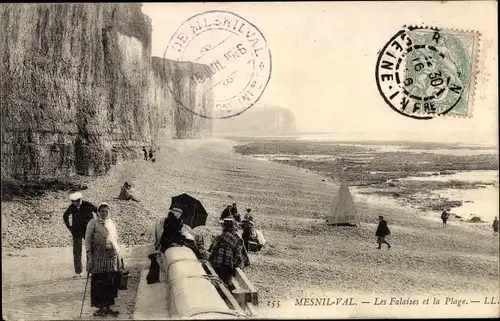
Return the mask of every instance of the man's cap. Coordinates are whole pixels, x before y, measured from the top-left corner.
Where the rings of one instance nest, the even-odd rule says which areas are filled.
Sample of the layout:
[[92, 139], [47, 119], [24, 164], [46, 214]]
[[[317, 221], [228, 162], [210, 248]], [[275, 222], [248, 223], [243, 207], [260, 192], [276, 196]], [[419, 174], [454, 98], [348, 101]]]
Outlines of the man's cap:
[[175, 207], [171, 209], [170, 208], [169, 213], [172, 213], [178, 220], [180, 217], [183, 213], [182, 209], [180, 209]]
[[70, 194], [70, 198], [72, 201], [76, 201], [82, 198], [82, 194], [80, 192], [77, 192]]

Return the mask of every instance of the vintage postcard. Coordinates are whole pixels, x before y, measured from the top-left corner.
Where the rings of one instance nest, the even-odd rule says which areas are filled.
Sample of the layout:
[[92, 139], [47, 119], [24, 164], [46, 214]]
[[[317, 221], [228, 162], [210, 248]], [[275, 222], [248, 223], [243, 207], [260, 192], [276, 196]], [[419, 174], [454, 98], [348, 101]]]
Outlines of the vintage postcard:
[[301, 319], [499, 317], [499, 198], [497, 2], [491, 1], [353, 1], [343, 2], [116, 3], [0, 4], [1, 117], [2, 311], [4, 320], [223, 319]]

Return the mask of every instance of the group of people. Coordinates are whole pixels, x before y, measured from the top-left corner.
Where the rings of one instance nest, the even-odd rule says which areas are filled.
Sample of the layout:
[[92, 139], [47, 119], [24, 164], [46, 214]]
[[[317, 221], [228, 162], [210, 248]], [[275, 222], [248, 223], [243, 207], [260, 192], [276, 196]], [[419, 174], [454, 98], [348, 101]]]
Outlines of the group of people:
[[[445, 228], [447, 226], [447, 222], [449, 218], [451, 213], [450, 214], [451, 209], [450, 208], [446, 208], [442, 213], [441, 216], [442, 222], [442, 226]], [[498, 235], [499, 231], [499, 222], [497, 217], [495, 217], [492, 224], [493, 233], [494, 235]]]
[[[379, 223], [375, 234], [377, 238], [378, 249], [381, 249], [382, 244], [386, 244], [390, 250], [391, 246], [387, 241], [386, 238], [390, 233], [386, 220], [384, 220], [383, 216], [379, 216]], [[444, 228], [447, 226], [447, 222], [450, 216], [451, 208], [446, 208], [441, 215], [442, 223]], [[497, 217], [495, 217], [492, 224], [493, 231], [494, 235], [499, 235], [499, 222]]]
[[149, 153], [147, 150], [145, 146], [143, 146], [142, 149], [144, 157], [145, 160], [148, 161], [148, 156], [150, 160], [154, 162], [155, 160], [154, 156], [154, 152], [155, 152], [151, 146], [149, 149]]
[[[110, 217], [111, 209], [108, 203], [102, 202], [97, 207], [88, 201], [83, 200], [83, 196], [79, 191], [70, 195], [71, 204], [64, 213], [63, 218], [65, 224], [72, 236], [75, 278], [81, 278], [83, 273], [82, 256], [82, 245], [85, 244], [87, 260], [87, 271], [91, 278], [91, 307], [96, 307], [95, 316], [118, 315], [118, 311], [110, 309], [118, 295], [121, 273], [125, 268], [122, 254], [118, 242], [118, 232], [115, 224]], [[251, 209], [247, 208], [243, 219], [238, 212], [237, 205], [234, 203], [227, 206], [221, 214], [220, 219], [222, 230], [221, 234], [213, 238], [210, 246], [207, 251], [204, 246], [204, 240], [196, 236], [192, 229], [184, 223], [182, 217], [183, 213], [182, 209], [174, 207], [169, 210], [167, 216], [158, 218], [155, 222], [151, 232], [153, 249], [149, 256], [159, 269], [163, 269], [162, 255], [167, 249], [173, 246], [185, 246], [191, 248], [198, 259], [205, 259], [209, 261], [221, 280], [231, 289], [235, 288], [231, 281], [235, 274], [236, 268], [243, 268], [250, 265], [248, 252], [262, 249], [265, 244], [263, 235], [254, 229], [255, 221], [251, 213]], [[385, 238], [391, 233], [383, 217], [379, 215], [379, 223], [375, 234], [377, 238], [378, 250], [384, 244], [392, 248]], [[126, 195], [126, 191], [131, 185], [125, 182], [120, 195], [131, 200], [135, 198]], [[495, 235], [498, 235], [499, 223], [496, 216], [492, 225]], [[449, 208], [442, 213], [443, 226], [445, 226], [449, 216]], [[148, 274], [148, 283], [158, 282], [158, 276], [150, 281]]]
[[234, 219], [237, 229], [241, 229], [241, 236], [244, 242], [245, 249], [248, 251], [258, 251], [262, 249], [266, 242], [264, 237], [261, 231], [255, 228], [255, 221], [251, 213], [251, 209], [249, 208], [246, 209], [246, 213], [242, 219], [238, 211], [236, 202], [227, 206], [223, 211], [220, 216], [220, 222], [222, 223], [224, 219], [230, 218]]
[[151, 231], [151, 244], [153, 244], [152, 252], [149, 255], [151, 262], [150, 270], [147, 278], [149, 283], [154, 283], [160, 281], [160, 271], [164, 271], [163, 257], [161, 254], [165, 252], [168, 248], [178, 246], [185, 246], [191, 249], [195, 254], [198, 259], [203, 259], [208, 260], [216, 273], [229, 289], [233, 289], [234, 287], [231, 281], [238, 267], [243, 268], [250, 265], [248, 254], [245, 248], [243, 239], [237, 234], [237, 221], [232, 217], [227, 217], [222, 220], [222, 233], [214, 238], [208, 250], [205, 249], [203, 239], [197, 238], [190, 227], [185, 224], [182, 218], [183, 212], [180, 208], [173, 207], [169, 210], [168, 215], [157, 219]]
[[[383, 216], [379, 216], [379, 223], [375, 234], [377, 238], [378, 249], [381, 249], [382, 244], [386, 244], [390, 250], [391, 246], [387, 241], [386, 238], [390, 233], [386, 220], [384, 220]], [[442, 212], [441, 217], [443, 224], [444, 229], [447, 225], [448, 218], [449, 220], [451, 208], [447, 208]], [[499, 231], [499, 220], [495, 216], [492, 226], [494, 235], [498, 235]]]
[[103, 202], [96, 207], [92, 203], [83, 200], [83, 196], [79, 191], [70, 195], [71, 204], [65, 212], [63, 216], [64, 221], [73, 238], [73, 249], [75, 277], [80, 278], [83, 272], [82, 259], [82, 241], [84, 241], [86, 251], [88, 275], [91, 275], [91, 284], [90, 288], [91, 298], [91, 307], [97, 307], [94, 316], [117, 316], [120, 312], [110, 309], [115, 303], [120, 285], [122, 272], [125, 268], [122, 254], [118, 242], [118, 236], [117, 227], [110, 217], [110, 204]]
[[[118, 233], [116, 225], [110, 217], [111, 209], [110, 204], [103, 202], [97, 206], [85, 200], [79, 191], [70, 195], [71, 203], [63, 215], [63, 220], [73, 239], [74, 278], [79, 278], [83, 277], [82, 248], [85, 243], [87, 262], [87, 275], [90, 279], [91, 307], [97, 307], [94, 316], [104, 316], [108, 315], [117, 316], [119, 312], [111, 309], [118, 295], [121, 275], [125, 268], [122, 252], [118, 244]], [[248, 254], [250, 247], [248, 243], [252, 242], [254, 221], [249, 208], [242, 220], [234, 203], [225, 210], [221, 220], [222, 232], [212, 239], [212, 243], [207, 251], [204, 246], [204, 239], [196, 237], [191, 228], [185, 224], [182, 218], [183, 210], [175, 207], [170, 209], [167, 216], [159, 218], [155, 221], [152, 231], [152, 238], [153, 250], [149, 256], [159, 269], [163, 269], [162, 255], [167, 249], [173, 246], [185, 246], [192, 249], [198, 259], [204, 259], [209, 261], [219, 277], [230, 290], [234, 288], [231, 281], [238, 267], [243, 268], [250, 265]], [[130, 200], [126, 191], [131, 186], [126, 181], [120, 195]], [[153, 283], [159, 279], [151, 280], [148, 274], [148, 283]], [[242, 234], [238, 234], [240, 225], [242, 229]]]

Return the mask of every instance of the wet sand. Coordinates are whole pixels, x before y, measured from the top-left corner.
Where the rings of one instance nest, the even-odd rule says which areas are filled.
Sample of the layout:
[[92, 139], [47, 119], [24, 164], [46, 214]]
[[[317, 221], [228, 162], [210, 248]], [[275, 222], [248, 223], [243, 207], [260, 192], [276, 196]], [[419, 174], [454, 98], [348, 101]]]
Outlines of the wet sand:
[[[250, 206], [257, 222], [269, 243], [263, 251], [251, 255], [251, 265], [245, 272], [258, 289], [261, 306], [266, 307], [268, 300], [292, 300], [308, 293], [323, 292], [397, 294], [406, 295], [414, 293], [498, 293], [499, 263], [498, 237], [494, 237], [492, 232], [451, 225], [443, 229], [438, 221], [424, 220], [411, 209], [372, 200], [355, 199], [357, 210], [362, 222], [361, 228], [334, 228], [326, 226], [325, 218], [335, 199], [338, 187], [335, 183], [316, 174], [278, 163], [266, 162], [233, 152], [233, 143], [227, 140], [207, 139], [173, 141], [161, 146], [154, 163], [142, 160], [116, 165], [106, 176], [88, 179], [89, 190], [83, 191], [85, 198], [95, 203], [108, 200], [112, 207], [112, 217], [117, 223], [122, 244], [140, 244], [146, 242], [142, 234], [156, 216], [166, 214], [171, 197], [185, 192], [199, 198], [209, 213], [208, 226], [195, 229], [206, 235], [219, 232], [218, 218], [225, 205], [237, 201], [240, 212]], [[31, 315], [45, 316], [46, 304], [36, 304], [32, 293], [36, 281], [31, 249], [23, 252], [12, 249], [13, 244], [34, 247], [70, 246], [70, 239], [62, 221], [62, 215], [69, 202], [67, 192], [52, 192], [38, 200], [2, 202], [3, 236], [3, 268], [4, 313], [26, 309], [29, 303]], [[60, 293], [49, 300], [52, 305], [68, 301], [57, 281], [69, 278], [72, 273], [71, 255], [40, 257], [41, 265], [58, 267], [51, 275], [52, 284], [40, 290]], [[392, 232], [389, 242], [394, 246], [390, 249], [377, 250], [374, 236], [377, 215], [384, 215]], [[124, 181], [132, 182], [142, 203], [130, 203], [115, 199]], [[60, 304], [61, 316], [78, 315], [79, 307]], [[25, 218], [31, 212], [46, 212], [49, 219]], [[143, 262], [140, 252], [135, 252], [128, 259]], [[22, 286], [14, 282], [21, 275], [28, 286]], [[9, 256], [27, 252], [28, 257]], [[77, 289], [82, 293], [83, 284]], [[75, 292], [74, 303], [78, 299]]]
[[444, 208], [452, 208], [452, 219], [467, 221], [477, 215], [488, 225], [475, 224], [477, 228], [490, 229], [494, 217], [498, 215], [498, 148], [491, 147], [484, 149], [482, 147], [459, 144], [415, 142], [375, 142], [312, 141], [269, 138], [237, 138], [238, 144], [235, 148], [236, 152], [264, 161], [271, 161], [301, 168], [323, 175], [336, 182], [342, 177], [361, 194], [375, 195], [379, 199], [390, 197], [395, 203], [404, 207], [414, 208], [421, 212], [433, 212], [438, 219]]

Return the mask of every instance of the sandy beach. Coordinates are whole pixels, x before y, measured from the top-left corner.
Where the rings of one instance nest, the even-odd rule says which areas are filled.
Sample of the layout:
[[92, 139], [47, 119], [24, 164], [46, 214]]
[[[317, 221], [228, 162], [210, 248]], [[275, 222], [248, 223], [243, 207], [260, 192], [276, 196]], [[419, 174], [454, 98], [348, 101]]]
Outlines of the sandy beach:
[[[209, 213], [207, 226], [194, 229], [205, 235], [219, 233], [218, 218], [225, 205], [236, 202], [240, 211], [251, 207], [258, 226], [269, 241], [263, 252], [251, 255], [251, 266], [245, 271], [259, 291], [259, 300], [263, 308], [269, 300], [292, 300], [310, 293], [331, 292], [358, 294], [396, 295], [474, 293], [480, 296], [498, 292], [499, 239], [489, 230], [451, 224], [445, 229], [436, 221], [422, 219], [412, 208], [399, 206], [370, 199], [353, 197], [362, 223], [361, 228], [327, 227], [324, 219], [335, 200], [338, 187], [334, 181], [293, 166], [264, 161], [234, 153], [232, 141], [212, 138], [200, 140], [174, 140], [160, 146], [155, 163], [140, 160], [119, 164], [111, 169], [105, 176], [83, 179], [89, 188], [82, 191], [84, 198], [96, 204], [102, 201], [110, 202], [112, 208], [111, 217], [117, 222], [121, 243], [131, 246], [145, 243], [144, 233], [156, 216], [166, 215], [172, 196], [187, 192], [201, 201]], [[67, 190], [49, 193], [39, 199], [27, 199], [2, 202], [2, 257], [4, 301], [3, 314], [26, 318], [73, 318], [79, 315], [84, 280], [71, 280], [72, 266], [69, 234], [64, 226], [62, 215], [69, 203]], [[390, 249], [377, 250], [375, 240], [376, 219], [380, 214], [386, 218], [392, 231]], [[124, 180], [132, 183], [142, 203], [130, 203], [115, 199]], [[130, 248], [125, 256], [135, 273], [148, 265], [143, 251]], [[120, 305], [122, 316], [132, 315], [135, 286], [131, 286]], [[51, 294], [51, 307], [36, 298], [45, 293]], [[42, 277], [37, 268], [52, 273]], [[47, 309], [57, 310], [57, 314], [47, 313]]]
[[[2, 80], [0, 86], [2, 268], [3, 320], [112, 320], [149, 319], [247, 317], [251, 319], [325, 318], [329, 319], [446, 318], [500, 317], [500, 239], [498, 228], [500, 194], [498, 122], [498, 6], [492, 1], [412, 1], [304, 3], [267, 3], [260, 5], [239, 1], [214, 3], [11, 3], [0, 6]], [[196, 260], [181, 248], [166, 253], [167, 270], [156, 284], [150, 230], [176, 206], [184, 209], [179, 219], [188, 225], [197, 225], [200, 211], [204, 225], [191, 229], [196, 243], [205, 247]], [[246, 242], [250, 265], [234, 270], [239, 250], [221, 225], [220, 215], [235, 202], [242, 217], [250, 207], [256, 233]], [[79, 273], [80, 229], [91, 216], [90, 210], [106, 202], [113, 224], [104, 223], [102, 238], [92, 231], [92, 265], [82, 245], [83, 273]], [[130, 274], [128, 286], [112, 300], [115, 290], [111, 275], [114, 252], [121, 256]], [[181, 228], [169, 219], [160, 249], [180, 244], [168, 227]], [[226, 277], [225, 272], [235, 272], [235, 282]], [[257, 235], [257, 246], [249, 242]], [[130, 184], [132, 198], [125, 191]]]

